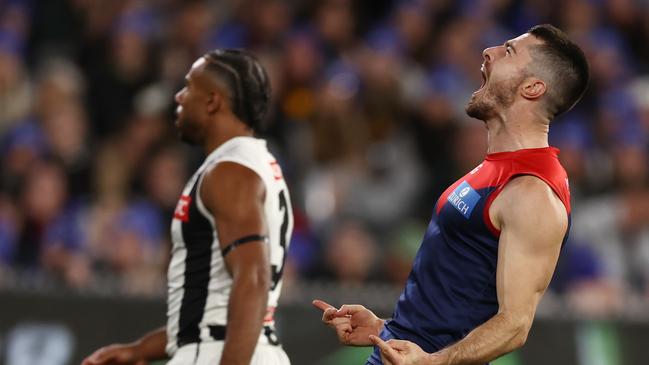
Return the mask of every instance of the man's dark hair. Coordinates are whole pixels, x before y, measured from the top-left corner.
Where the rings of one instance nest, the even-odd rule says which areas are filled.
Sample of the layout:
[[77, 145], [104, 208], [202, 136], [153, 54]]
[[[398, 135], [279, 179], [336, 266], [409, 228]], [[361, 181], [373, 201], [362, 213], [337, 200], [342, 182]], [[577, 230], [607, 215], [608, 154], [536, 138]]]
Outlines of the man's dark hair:
[[541, 75], [545, 75], [549, 84], [547, 98], [548, 111], [551, 119], [569, 110], [581, 99], [587, 88], [589, 77], [589, 66], [583, 51], [574, 43], [568, 37], [564, 32], [549, 24], [533, 26], [528, 32], [544, 43], [533, 47], [531, 53], [535, 70]]
[[230, 92], [233, 113], [242, 121], [251, 128], [256, 131], [263, 129], [266, 114], [269, 108], [271, 90], [268, 75], [257, 59], [251, 54], [245, 51], [237, 49], [216, 49], [204, 55], [206, 62], [206, 69], [217, 75], [225, 82]]

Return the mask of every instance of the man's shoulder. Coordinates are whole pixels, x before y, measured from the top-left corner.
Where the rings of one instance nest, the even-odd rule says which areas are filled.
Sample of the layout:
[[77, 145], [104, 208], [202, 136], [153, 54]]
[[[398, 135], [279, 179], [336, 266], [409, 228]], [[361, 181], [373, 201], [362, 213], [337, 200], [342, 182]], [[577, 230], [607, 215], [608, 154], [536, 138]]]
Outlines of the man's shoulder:
[[498, 215], [505, 220], [518, 220], [533, 221], [538, 220], [551, 221], [561, 226], [567, 225], [567, 219], [566, 208], [562, 200], [555, 191], [545, 180], [533, 175], [523, 175], [512, 178], [494, 203], [494, 207], [500, 211]]

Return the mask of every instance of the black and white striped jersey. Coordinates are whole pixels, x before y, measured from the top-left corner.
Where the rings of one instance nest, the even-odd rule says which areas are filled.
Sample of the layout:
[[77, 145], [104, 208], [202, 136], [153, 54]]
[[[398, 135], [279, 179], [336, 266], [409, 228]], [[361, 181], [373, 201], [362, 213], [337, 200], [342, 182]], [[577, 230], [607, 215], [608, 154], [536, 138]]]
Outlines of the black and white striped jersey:
[[[269, 152], [264, 140], [247, 137], [236, 137], [221, 145], [209, 155], [187, 183], [178, 202], [171, 225], [172, 255], [168, 270], [167, 351], [171, 356], [180, 345], [187, 343], [212, 341], [209, 326], [227, 325], [227, 312], [232, 280], [225, 266], [213, 217], [203, 204], [199, 193], [204, 174], [220, 162], [233, 162], [245, 166], [259, 175], [265, 185], [266, 192], [264, 209], [268, 229], [272, 283], [268, 299], [268, 314], [265, 319], [265, 326], [273, 326], [273, 313], [278, 301], [282, 285], [282, 273], [293, 227], [293, 217], [289, 193], [280, 168], [275, 159]], [[261, 335], [260, 342], [266, 337]]]

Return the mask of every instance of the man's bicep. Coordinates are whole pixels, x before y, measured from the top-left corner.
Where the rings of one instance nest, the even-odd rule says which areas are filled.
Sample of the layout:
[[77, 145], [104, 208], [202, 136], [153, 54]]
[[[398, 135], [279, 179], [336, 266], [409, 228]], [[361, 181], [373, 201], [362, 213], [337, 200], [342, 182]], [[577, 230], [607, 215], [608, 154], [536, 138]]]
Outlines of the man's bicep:
[[[260, 259], [266, 250], [264, 238], [268, 233], [264, 210], [265, 188], [262, 180], [255, 172], [244, 166], [230, 162], [222, 162], [215, 166], [211, 171], [207, 173], [201, 185], [201, 195], [206, 207], [214, 217], [215, 225], [221, 250], [229, 250], [225, 258], [229, 268], [237, 259], [244, 256], [250, 259]], [[231, 247], [233, 243], [237, 243], [236, 250]]]
[[533, 316], [539, 300], [549, 284], [553, 274], [567, 227], [567, 215], [564, 207], [560, 200], [545, 183], [534, 177], [526, 176], [515, 179], [501, 194], [500, 208], [501, 232], [499, 247], [497, 275], [497, 288], [500, 311], [515, 313], [528, 317]]

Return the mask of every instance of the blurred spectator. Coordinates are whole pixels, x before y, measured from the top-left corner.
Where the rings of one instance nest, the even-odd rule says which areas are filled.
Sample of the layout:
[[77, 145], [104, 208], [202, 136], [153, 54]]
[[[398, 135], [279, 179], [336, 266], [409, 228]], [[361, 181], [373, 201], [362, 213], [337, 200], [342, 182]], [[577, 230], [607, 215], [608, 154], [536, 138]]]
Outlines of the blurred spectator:
[[180, 151], [172, 148], [167, 148], [160, 151], [151, 158], [143, 172], [143, 176], [145, 188], [147, 194], [162, 212], [164, 222], [170, 222], [180, 194], [185, 184], [188, 177], [187, 167]]
[[574, 240], [569, 239], [562, 252], [552, 282], [551, 289], [565, 296], [570, 309], [575, 312], [590, 316], [604, 316], [613, 314], [622, 309], [624, 304], [621, 287], [612, 281], [605, 272], [601, 258], [591, 246]]
[[76, 203], [68, 208], [51, 226], [47, 231], [44, 238], [42, 259], [44, 267], [51, 272], [60, 276], [63, 281], [71, 287], [82, 288], [91, 284], [93, 277], [91, 253], [87, 246], [88, 244], [86, 228], [88, 223], [87, 211], [83, 205]]
[[2, 189], [12, 194], [18, 194], [19, 187], [31, 167], [47, 154], [46, 138], [43, 132], [37, 123], [32, 120], [27, 120], [13, 128], [4, 135], [2, 139], [2, 162], [3, 168], [0, 172], [2, 179]]
[[336, 227], [331, 234], [329, 242], [326, 244], [324, 253], [326, 268], [332, 278], [343, 285], [350, 286], [359, 286], [371, 279], [376, 279], [378, 256], [378, 246], [374, 236], [360, 224], [353, 222], [347, 222]]
[[319, 277], [320, 274], [318, 265], [321, 259], [320, 255], [322, 247], [318, 237], [309, 225], [307, 218], [304, 214], [298, 207], [294, 207], [294, 228], [288, 255], [287, 255], [284, 269], [283, 278], [285, 287], [289, 288], [296, 282], [306, 278], [309, 279], [314, 277]]
[[424, 63], [428, 55], [426, 50], [431, 37], [434, 33], [432, 31], [434, 23], [430, 21], [430, 13], [424, 2], [418, 1], [400, 1], [396, 6], [394, 14], [392, 18], [392, 22], [404, 50], [407, 54], [418, 62]]
[[258, 49], [278, 47], [284, 35], [287, 31], [291, 22], [291, 10], [287, 1], [277, 0], [248, 0], [246, 6], [247, 12], [249, 14], [249, 27], [251, 35], [251, 46]]
[[81, 103], [84, 101], [86, 87], [84, 78], [79, 67], [70, 60], [63, 58], [53, 58], [47, 60], [38, 67], [37, 74], [37, 90], [35, 110], [36, 114], [41, 116], [47, 115], [62, 104]]
[[107, 144], [101, 150], [95, 163], [95, 186], [94, 197], [88, 210], [87, 234], [86, 241], [99, 268], [121, 274], [131, 290], [144, 291], [153, 290], [162, 273], [160, 267], [165, 256], [162, 238], [162, 218], [159, 211], [146, 199], [129, 196], [129, 186], [132, 172], [129, 165], [123, 163], [126, 155], [113, 144]]
[[133, 112], [133, 102], [136, 95], [149, 83], [153, 81], [155, 69], [152, 65], [151, 54], [152, 50], [151, 39], [153, 28], [151, 16], [145, 9], [128, 9], [113, 20], [112, 27], [107, 35], [106, 49], [97, 50], [86, 72], [89, 80], [88, 96], [91, 107], [94, 129], [97, 134], [113, 134], [121, 130], [127, 122], [129, 114]]
[[356, 19], [353, 12], [353, 2], [350, 0], [323, 0], [318, 3], [314, 21], [316, 29], [324, 44], [325, 48], [325, 55], [328, 61], [333, 61], [337, 58], [348, 54], [357, 43], [356, 34]]
[[23, 223], [19, 235], [16, 257], [16, 263], [21, 266], [36, 269], [40, 263], [43, 242], [48, 229], [64, 211], [68, 199], [67, 180], [63, 169], [60, 165], [50, 162], [40, 162], [31, 167], [25, 178], [20, 197], [20, 211], [22, 215]]
[[[282, 110], [288, 119], [298, 121], [303, 121], [313, 116], [315, 104], [315, 97], [314, 90], [318, 75], [321, 69], [323, 60], [313, 35], [307, 31], [298, 31], [288, 35], [284, 48], [284, 61], [285, 73], [283, 82], [284, 88], [274, 88], [277, 97], [281, 96], [283, 101]], [[284, 91], [283, 96], [281, 91]]]
[[15, 257], [17, 248], [18, 230], [20, 230], [18, 212], [8, 197], [0, 194], [0, 268], [7, 268], [12, 266], [15, 262]]
[[423, 236], [426, 230], [426, 226], [420, 222], [412, 221], [414, 222], [408, 222], [399, 227], [397, 231], [393, 235], [384, 255], [384, 267], [387, 278], [396, 285], [400, 286], [404, 286], [406, 282]]
[[646, 293], [648, 289], [649, 277], [646, 269], [649, 264], [647, 253], [649, 245], [647, 230], [649, 226], [649, 195], [646, 189], [642, 191], [632, 192], [628, 194], [616, 194], [588, 199], [575, 208], [571, 235], [576, 239], [589, 243], [603, 263], [603, 274], [620, 290], [641, 293]]
[[23, 56], [24, 48], [23, 42], [19, 35], [7, 30], [0, 29], [0, 134], [24, 119], [29, 116], [32, 104], [32, 91], [28, 73], [24, 68]]
[[[572, 118], [563, 118], [554, 124], [550, 133], [550, 144], [560, 149], [560, 161], [567, 172], [569, 177], [571, 196], [572, 201], [578, 203], [583, 195], [592, 190], [592, 178], [589, 174], [588, 161], [591, 159], [587, 152], [588, 148], [592, 145], [589, 132], [587, 128], [588, 124], [580, 115], [576, 113], [572, 113]], [[601, 165], [598, 171], [601, 174]]]
[[44, 115], [41, 121], [47, 140], [50, 153], [58, 159], [64, 166], [69, 177], [71, 190], [78, 194], [85, 193], [88, 191], [89, 165], [88, 127], [85, 113], [81, 105], [74, 103], [68, 103], [66, 104], [60, 104], [46, 115]]

